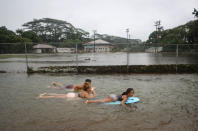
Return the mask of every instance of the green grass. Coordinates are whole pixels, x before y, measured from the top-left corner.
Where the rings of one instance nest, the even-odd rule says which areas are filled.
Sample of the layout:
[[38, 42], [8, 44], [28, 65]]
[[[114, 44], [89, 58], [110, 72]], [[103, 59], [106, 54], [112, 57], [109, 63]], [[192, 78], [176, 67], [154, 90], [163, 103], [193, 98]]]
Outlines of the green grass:
[[0, 59], [13, 58], [25, 58], [25, 55], [23, 54], [0, 54]]
[[[25, 54], [0, 54], [0, 59], [14, 58], [25, 58]], [[28, 54], [28, 58], [34, 58], [39, 56], [33, 55]]]
[[[0, 59], [16, 58], [25, 58], [25, 54], [0, 54]], [[61, 55], [53, 54], [27, 54], [28, 58], [34, 58], [47, 57], [56, 57]]]

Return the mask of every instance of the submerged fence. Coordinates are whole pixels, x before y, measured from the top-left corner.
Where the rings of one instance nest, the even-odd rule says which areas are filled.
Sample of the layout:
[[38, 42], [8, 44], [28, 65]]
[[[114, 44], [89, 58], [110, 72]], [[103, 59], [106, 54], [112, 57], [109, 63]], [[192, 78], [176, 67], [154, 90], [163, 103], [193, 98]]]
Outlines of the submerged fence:
[[[56, 72], [72, 72], [72, 70], [76, 70], [73, 72], [83, 72], [82, 69], [87, 70], [83, 68], [86, 67], [92, 67], [100, 69], [102, 68], [100, 67], [107, 68], [110, 70], [115, 69], [115, 73], [116, 71], [119, 67], [119, 72], [127, 73], [134, 72], [133, 69], [140, 70], [135, 72], [142, 72], [141, 69], [145, 72], [151, 68], [150, 65], [155, 65], [154, 67], [157, 68], [159, 67], [155, 66], [160, 64], [159, 68], [167, 67], [167, 65], [171, 65], [171, 70], [169, 71], [165, 69], [161, 70], [163, 73], [167, 71], [169, 73], [175, 70], [174, 72], [178, 72], [182, 72], [181, 68], [184, 68], [184, 67], [183, 65], [198, 64], [198, 44], [170, 44], [160, 45], [156, 46], [139, 44], [140, 45], [131, 45], [124, 49], [123, 52], [115, 52], [111, 53], [107, 52], [83, 53], [78, 53], [77, 44], [76, 46], [75, 55], [75, 59], [70, 64], [60, 65], [60, 67], [66, 66], [75, 67], [75, 69], [69, 68], [65, 69], [65, 71], [61, 70], [58, 70], [58, 66], [56, 66], [56, 70], [53, 71]], [[89, 68], [90, 70], [87, 72], [95, 72], [96, 70]], [[152, 68], [151, 72], [155, 72], [153, 67]], [[137, 68], [138, 65], [142, 67], [143, 68]], [[190, 71], [187, 72], [191, 72], [195, 71], [194, 69]], [[120, 71], [120, 65], [121, 67], [122, 65], [121, 70], [124, 71]], [[67, 55], [62, 53], [62, 56]], [[185, 68], [185, 72], [186, 70], [187, 66], [185, 66]], [[115, 66], [119, 66], [116, 69]], [[60, 58], [61, 55], [59, 54], [58, 54]], [[145, 65], [145, 67], [142, 66]], [[97, 72], [99, 72], [98, 69]], [[106, 72], [108, 72], [107, 69]], [[109, 68], [112, 67], [111, 69]], [[48, 70], [49, 72], [49, 67]], [[179, 71], [178, 70], [180, 67]]]
[[[76, 72], [80, 72], [78, 70], [90, 67], [101, 69], [101, 67], [106, 68], [110, 70], [110, 66], [114, 70], [119, 69], [118, 73], [119, 72], [127, 73], [133, 72], [132, 69], [142, 70], [146, 72], [145, 69], [149, 70], [150, 66], [152, 66], [152, 69], [158, 68], [157, 65], [159, 65], [159, 68], [167, 67], [171, 64], [171, 72], [174, 68], [175, 72], [181, 72], [181, 68], [184, 68], [180, 65], [185, 65], [198, 64], [198, 44], [155, 44], [151, 45], [145, 44], [132, 44], [127, 46], [123, 46], [119, 52], [104, 52], [91, 52], [87, 53], [82, 51], [83, 50], [78, 50], [78, 45], [76, 45], [73, 52], [62, 53], [58, 52], [52, 53], [32, 53], [32, 48], [26, 48], [25, 44], [23, 44], [23, 48], [26, 55], [22, 58], [21, 56], [17, 58], [17, 56], [13, 59], [1, 59], [1, 61], [12, 61], [13, 64], [17, 63], [22, 68], [26, 69], [31, 72], [37, 71], [41, 69], [42, 67], [57, 67], [55, 71], [53, 68], [53, 72], [61, 72], [63, 71], [58, 70], [59, 67], [75, 67]], [[65, 68], [63, 72], [70, 72], [69, 70]], [[137, 69], [137, 66], [142, 67]], [[90, 68], [91, 71], [94, 68]], [[100, 48], [105, 48], [104, 46]], [[49, 72], [50, 68], [48, 68]], [[186, 68], [189, 66], [184, 67]], [[116, 44], [115, 47], [116, 49]]]
[[[157, 59], [153, 64], [163, 65], [170, 64], [175, 64], [176, 68], [176, 73], [178, 68], [177, 69], [178, 64], [197, 64], [198, 62], [198, 44], [154, 44], [150, 45], [146, 44], [147, 45], [131, 45], [129, 49], [127, 49], [131, 52], [142, 52], [151, 53], [151, 56], [152, 54], [154, 58], [158, 58]], [[129, 60], [134, 61], [138, 61], [136, 60], [140, 58], [132, 58], [134, 59], [125, 58], [127, 59], [127, 63], [130, 63]], [[129, 55], [128, 57], [130, 57]]]

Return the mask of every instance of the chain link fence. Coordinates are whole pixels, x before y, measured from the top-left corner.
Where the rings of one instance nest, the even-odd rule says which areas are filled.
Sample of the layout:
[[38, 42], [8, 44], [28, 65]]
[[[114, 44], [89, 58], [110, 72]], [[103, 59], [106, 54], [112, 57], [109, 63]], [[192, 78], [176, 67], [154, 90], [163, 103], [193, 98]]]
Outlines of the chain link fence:
[[[139, 44], [121, 45], [122, 47], [120, 51], [108, 52], [93, 52], [87, 53], [83, 52], [82, 46], [79, 50], [78, 44], [73, 48], [61, 48], [67, 50], [66, 52], [48, 52], [42, 53], [42, 51], [39, 53], [34, 53], [34, 49], [28, 44], [23, 43], [18, 45], [23, 46], [23, 50], [24, 50], [22, 54], [14, 54], [10, 55], [2, 54], [0, 55], [2, 59], [0, 59], [1, 65], [5, 67], [2, 68], [9, 68], [9, 66], [16, 66], [16, 70], [25, 70], [28, 68], [36, 68], [46, 66], [50, 67], [51, 66], [100, 66], [123, 65], [128, 65], [126, 66], [133, 65], [168, 65], [173, 64], [171, 65], [186, 64], [198, 64], [198, 44], [149, 44], [151, 45], [145, 44]], [[11, 43], [6, 47], [4, 43], [4, 49], [11, 47]], [[26, 44], [26, 49], [25, 47]]]

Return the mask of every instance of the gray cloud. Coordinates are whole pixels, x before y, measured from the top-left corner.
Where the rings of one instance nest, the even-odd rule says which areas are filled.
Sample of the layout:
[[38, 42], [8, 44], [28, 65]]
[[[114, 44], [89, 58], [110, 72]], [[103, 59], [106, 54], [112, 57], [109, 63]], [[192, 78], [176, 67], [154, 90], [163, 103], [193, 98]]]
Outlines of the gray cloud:
[[162, 20], [162, 25], [166, 29], [174, 27], [179, 25], [184, 24], [189, 21], [194, 19], [192, 14], [193, 8], [198, 8], [194, 5], [198, 5], [198, 0], [190, 0], [186, 1], [182, 0], [0, 0], [0, 26], [5, 26], [12, 30], [15, 30], [21, 27], [22, 24], [31, 20], [34, 18], [46, 18], [46, 17], [58, 19], [65, 20], [71, 23], [75, 26], [83, 29], [88, 31], [92, 34], [92, 30], [97, 30], [97, 32], [103, 34], [107, 34], [125, 37], [126, 35], [125, 28], [129, 28], [131, 31], [132, 38], [146, 40], [151, 32], [155, 30], [154, 21], [158, 20]]

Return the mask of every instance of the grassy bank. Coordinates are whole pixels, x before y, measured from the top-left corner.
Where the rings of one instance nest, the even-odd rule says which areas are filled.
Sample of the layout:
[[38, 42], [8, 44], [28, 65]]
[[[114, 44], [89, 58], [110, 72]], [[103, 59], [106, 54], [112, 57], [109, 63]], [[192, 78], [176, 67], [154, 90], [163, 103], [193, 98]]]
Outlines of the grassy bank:
[[30, 71], [29, 69], [29, 73], [84, 73], [89, 74], [93, 73], [100, 74], [119, 73], [198, 73], [198, 64], [178, 64], [180, 65], [175, 66], [177, 65], [131, 65], [127, 67], [126, 65], [105, 66], [77, 66], [79, 67], [73, 66], [57, 66], [41, 67], [36, 70], [31, 69]]
[[0, 59], [14, 58], [25, 58], [25, 55], [23, 54], [0, 54]]
[[[25, 54], [0, 54], [0, 59], [17, 58], [25, 58]], [[45, 54], [41, 53], [43, 54], [27, 54], [28, 58], [35, 58], [46, 57], [50, 57], [48, 56], [53, 57], [57, 57], [57, 55], [63, 55], [61, 54]]]

